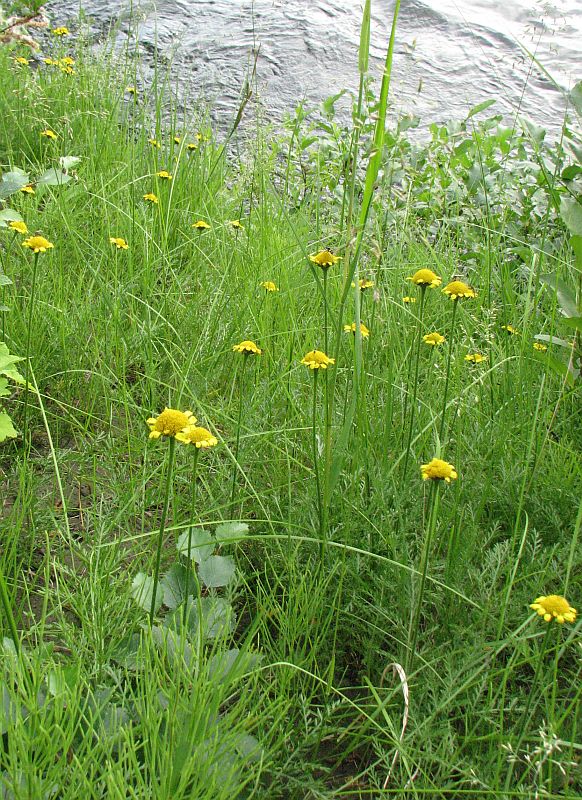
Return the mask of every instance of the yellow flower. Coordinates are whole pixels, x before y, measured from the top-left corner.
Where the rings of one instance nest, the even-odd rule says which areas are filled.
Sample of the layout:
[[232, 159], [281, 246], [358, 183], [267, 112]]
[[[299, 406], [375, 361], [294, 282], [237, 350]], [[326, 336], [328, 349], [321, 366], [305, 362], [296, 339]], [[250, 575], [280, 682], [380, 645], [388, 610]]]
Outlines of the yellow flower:
[[538, 351], [543, 352], [548, 350], [547, 345], [537, 341], [533, 343], [533, 348]]
[[423, 480], [444, 480], [448, 483], [459, 477], [453, 465], [443, 460], [434, 457], [428, 464], [421, 465], [421, 472]]
[[26, 247], [32, 250], [36, 254], [45, 252], [49, 249], [53, 248], [55, 246], [45, 238], [41, 236], [33, 236], [23, 241], [22, 246]]
[[335, 364], [335, 359], [329, 357], [323, 352], [318, 350], [314, 350], [307, 353], [301, 361], [301, 363], [307, 366], [312, 370], [319, 369], [327, 369], [328, 365]]
[[406, 279], [411, 281], [416, 285], [423, 287], [428, 287], [432, 288], [437, 287], [442, 283], [442, 279], [431, 270], [425, 268], [417, 271], [414, 275]]
[[157, 139], [153, 138], [148, 138], [148, 143], [154, 147], [155, 148], [159, 149], [161, 148], [161, 144], [160, 143]]
[[[374, 288], [374, 282], [370, 280], [366, 279], [359, 279], [358, 284], [361, 291], [364, 291], [370, 288]], [[356, 284], [352, 280], [351, 288], [355, 288]]]
[[60, 63], [66, 66], [71, 66], [75, 64], [75, 60], [69, 56], [65, 56], [60, 59]]
[[244, 228], [240, 221], [241, 220], [230, 220], [229, 223], [233, 228], [241, 230], [244, 230]]
[[109, 242], [114, 245], [115, 245], [117, 249], [127, 250], [129, 246], [123, 238], [117, 237], [110, 237]]
[[518, 330], [514, 328], [511, 324], [507, 324], [509, 325], [505, 325], [501, 326], [503, 330], [504, 330], [510, 335], [520, 335]]
[[477, 364], [481, 363], [487, 360], [487, 356], [479, 353], [475, 353], [471, 354], [467, 354], [465, 357], [465, 361], [470, 362]]
[[177, 434], [186, 432], [191, 427], [195, 425], [197, 421], [190, 410], [184, 412], [166, 407], [162, 413], [157, 417], [148, 419], [147, 424], [150, 429], [149, 438], [156, 439], [165, 436], [178, 438]]
[[319, 266], [323, 269], [327, 269], [337, 263], [342, 258], [334, 255], [328, 250], [322, 250], [315, 254], [309, 255], [309, 260]]
[[212, 228], [209, 224], [202, 220], [199, 220], [192, 224], [192, 227], [200, 231]]
[[65, 36], [70, 35], [70, 32], [67, 27], [63, 26], [62, 26], [52, 29], [52, 31], [53, 35], [60, 36]]
[[453, 301], [462, 298], [475, 298], [476, 294], [474, 290], [462, 281], [457, 280], [448, 284], [442, 291], [444, 293], [448, 295]]
[[193, 142], [189, 142], [186, 146], [188, 151], [193, 151], [197, 149], [198, 149], [198, 144]]
[[9, 228], [23, 235], [28, 233], [28, 229], [26, 225], [23, 221], [11, 221], [8, 225]]
[[24, 57], [20, 56], [16, 57], [15, 56], [12, 60], [17, 64], [22, 65], [28, 65], [30, 62], [30, 60]]
[[125, 92], [131, 95], [135, 95], [137, 94], [137, 90], [135, 86], [127, 86], [125, 90]]
[[154, 204], [158, 204], [158, 200], [157, 196], [153, 193], [148, 193], [143, 195], [143, 199], [147, 202], [150, 202]]
[[50, 57], [46, 57], [42, 59], [44, 63], [50, 66], [56, 66], [58, 62]]
[[550, 595], [548, 596], [539, 596], [529, 607], [538, 613], [538, 615], [542, 616], [546, 622], [551, 622], [553, 618], [560, 624], [567, 622], [574, 623], [578, 612], [575, 608], [571, 607], [565, 597], [557, 595]]
[[[345, 324], [343, 330], [347, 333], [353, 333], [355, 336], [356, 330], [356, 324], [355, 322], [351, 324]], [[362, 338], [368, 338], [370, 333], [368, 328], [361, 321], [360, 326], [360, 330]]]
[[232, 350], [239, 353], [246, 355], [254, 354], [257, 355], [262, 355], [262, 350], [252, 341], [248, 340], [244, 340], [238, 344], [233, 346]]
[[167, 171], [165, 170], [161, 170], [156, 173], [157, 175], [160, 179], [171, 180], [173, 176]]
[[21, 192], [27, 194], [35, 194], [35, 191], [32, 185], [28, 184], [20, 189]]
[[438, 346], [444, 343], [445, 339], [442, 335], [437, 332], [434, 332], [423, 336], [423, 341], [427, 344], [431, 346]]
[[266, 292], [275, 292], [279, 291], [279, 290], [275, 283], [271, 281], [264, 281], [259, 284], [259, 285], [264, 288]]
[[406, 296], [402, 298], [402, 302], [406, 304], [415, 303], [416, 303], [416, 297]]
[[212, 433], [203, 427], [190, 426], [182, 432], [176, 433], [176, 439], [185, 444], [193, 444], [197, 448], [209, 448], [218, 444], [217, 438], [212, 435]]
[[50, 129], [46, 129], [42, 131], [40, 135], [46, 138], [48, 138], [52, 140], [57, 140], [58, 136], [55, 132]]
[[180, 136], [175, 136], [173, 137], [173, 141], [176, 145], [180, 145], [182, 140]]

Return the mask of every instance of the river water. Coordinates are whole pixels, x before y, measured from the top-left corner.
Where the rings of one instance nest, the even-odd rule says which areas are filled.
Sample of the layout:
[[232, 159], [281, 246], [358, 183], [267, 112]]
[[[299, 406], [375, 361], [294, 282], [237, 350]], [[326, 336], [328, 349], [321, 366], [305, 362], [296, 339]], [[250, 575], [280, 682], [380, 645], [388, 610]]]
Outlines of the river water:
[[[113, 26], [119, 43], [136, 39], [143, 51], [171, 60], [184, 97], [198, 98], [213, 107], [213, 116], [224, 123], [233, 113], [252, 60], [253, 49], [259, 48], [256, 89], [263, 106], [276, 123], [304, 98], [310, 106], [346, 87], [354, 90], [358, 84], [357, 57], [362, 4], [356, 0], [133, 0], [57, 0], [48, 6], [56, 23], [64, 24], [83, 10], [96, 30], [104, 31]], [[491, 97], [498, 101], [490, 112], [498, 111], [509, 118], [517, 112], [554, 131], [565, 113], [563, 96], [523, 50], [530, 50], [564, 90], [582, 78], [582, 0], [558, 0], [554, 3], [524, 0], [403, 0], [398, 25], [391, 96], [393, 114], [418, 114], [422, 125], [463, 117], [471, 106]], [[379, 78], [388, 40], [394, 0], [372, 0], [371, 71]]]

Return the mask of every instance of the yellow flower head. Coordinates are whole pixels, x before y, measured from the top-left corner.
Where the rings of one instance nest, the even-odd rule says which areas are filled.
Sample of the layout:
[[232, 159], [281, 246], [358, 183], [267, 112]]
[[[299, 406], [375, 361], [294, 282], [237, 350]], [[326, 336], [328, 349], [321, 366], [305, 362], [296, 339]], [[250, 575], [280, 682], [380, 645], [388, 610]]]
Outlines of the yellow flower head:
[[540, 342], [537, 341], [533, 343], [533, 348], [538, 351], [543, 352], [547, 351], [547, 345], [544, 344]]
[[119, 237], [110, 237], [109, 242], [119, 249], [127, 250], [129, 246], [123, 238]]
[[411, 296], [406, 296], [402, 298], [402, 302], [406, 304], [416, 303], [416, 298]]
[[[351, 324], [345, 324], [343, 330], [347, 333], [353, 333], [355, 336], [356, 330], [356, 324], [355, 322]], [[360, 326], [360, 330], [362, 338], [368, 338], [370, 334], [369, 329], [361, 321]]]
[[423, 341], [427, 344], [431, 346], [438, 346], [444, 343], [445, 339], [442, 335], [437, 332], [433, 332], [423, 336]]
[[165, 170], [161, 170], [156, 173], [159, 178], [161, 179], [168, 180], [172, 180], [172, 174]]
[[45, 64], [49, 66], [56, 66], [58, 62], [50, 57], [46, 57], [42, 59]]
[[59, 60], [60, 64], [67, 66], [71, 66], [75, 64], [75, 60], [69, 56], [64, 56]]
[[135, 95], [137, 94], [137, 90], [135, 86], [127, 86], [125, 90], [125, 92], [131, 95]]
[[158, 200], [157, 196], [153, 193], [147, 193], [143, 195], [143, 197], [144, 201], [153, 203], [154, 204], [158, 204]]
[[185, 430], [175, 435], [177, 440], [185, 444], [193, 444], [197, 448], [209, 448], [218, 444], [217, 438], [212, 435], [213, 434], [204, 427], [190, 426]]
[[186, 146], [188, 151], [195, 151], [197, 148], [198, 150], [198, 144], [193, 142], [189, 142]]
[[261, 355], [262, 351], [253, 341], [245, 340], [235, 345], [232, 348], [233, 351], [240, 353], [244, 355]]
[[64, 26], [60, 26], [53, 29], [52, 30], [52, 34], [56, 36], [65, 36], [70, 35], [70, 32], [68, 28]]
[[195, 425], [197, 421], [190, 410], [184, 412], [166, 407], [162, 413], [157, 417], [148, 419], [147, 424], [150, 429], [149, 438], [156, 439], [165, 436], [178, 438], [177, 434], [186, 432], [191, 427]]
[[23, 221], [12, 221], [8, 223], [8, 227], [12, 230], [24, 235], [28, 233], [28, 229], [26, 225]]
[[279, 290], [275, 283], [271, 281], [264, 281], [260, 283], [260, 286], [265, 289], [266, 292], [275, 292], [279, 291]]
[[501, 326], [503, 330], [504, 330], [510, 335], [520, 335], [518, 330], [511, 325], [512, 324], [509, 324]]
[[335, 359], [329, 357], [323, 352], [318, 350], [314, 350], [307, 353], [301, 361], [301, 363], [307, 366], [312, 370], [319, 369], [327, 369], [328, 365], [335, 364]]
[[21, 245], [32, 250], [36, 254], [45, 252], [49, 249], [53, 248], [55, 246], [45, 238], [41, 236], [32, 236], [25, 240]]
[[211, 228], [210, 224], [209, 224], [203, 220], [199, 220], [192, 224], [192, 227], [200, 231]]
[[173, 137], [173, 141], [176, 145], [180, 145], [182, 140], [183, 139], [179, 136], [175, 136]]
[[474, 364], [479, 364], [487, 360], [487, 356], [479, 353], [474, 353], [465, 355], [465, 361], [470, 362]]
[[24, 57], [20, 56], [16, 57], [12, 59], [16, 64], [25, 66], [29, 64], [30, 60]]
[[421, 269], [406, 279], [411, 281], [416, 285], [423, 287], [428, 287], [432, 288], [437, 287], [442, 283], [442, 279], [429, 269]]
[[551, 622], [553, 618], [560, 624], [567, 622], [574, 623], [578, 612], [575, 608], [571, 607], [565, 597], [557, 595], [550, 595], [548, 596], [539, 596], [529, 607], [538, 613], [538, 615], [542, 616], [546, 622]]
[[241, 224], [240, 220], [230, 220], [229, 223], [232, 227], [232, 228], [240, 230], [244, 230], [244, 226]]
[[310, 261], [316, 264], [325, 270], [332, 266], [341, 260], [341, 257], [333, 255], [329, 250], [322, 250], [315, 254], [311, 254], [309, 257]]
[[35, 190], [32, 185], [28, 184], [20, 189], [21, 192], [27, 194], [35, 194]]
[[444, 293], [448, 295], [453, 301], [462, 298], [475, 298], [476, 294], [474, 290], [462, 281], [457, 280], [448, 284], [442, 291]]
[[[363, 291], [374, 287], [374, 282], [368, 279], [359, 279], [358, 284], [360, 290]], [[352, 280], [351, 288], [355, 288], [356, 284]]]
[[58, 136], [55, 132], [50, 129], [46, 129], [42, 131], [40, 135], [46, 138], [48, 138], [52, 140], [57, 140]]
[[448, 483], [458, 478], [458, 475], [453, 465], [443, 460], [434, 457], [428, 464], [421, 465], [421, 472], [423, 480], [443, 480]]
[[162, 148], [160, 143], [157, 139], [153, 138], [148, 138], [148, 143], [153, 147], [158, 149]]

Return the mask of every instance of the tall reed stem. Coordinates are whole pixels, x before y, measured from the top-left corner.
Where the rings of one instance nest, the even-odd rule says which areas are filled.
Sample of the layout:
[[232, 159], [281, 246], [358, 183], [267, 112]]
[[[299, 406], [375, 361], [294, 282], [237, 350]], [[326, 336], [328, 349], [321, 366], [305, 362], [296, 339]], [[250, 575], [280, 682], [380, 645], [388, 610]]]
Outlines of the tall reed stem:
[[151, 604], [149, 618], [151, 625], [155, 616], [157, 589], [158, 587], [162, 548], [166, 522], [170, 499], [172, 482], [176, 441], [174, 437], [171, 437], [169, 443], [169, 449], [165, 493], [164, 502], [158, 537], [155, 567], [154, 572], [154, 580]]
[[[420, 286], [420, 300], [417, 331], [417, 339], [415, 359], [415, 367], [412, 402], [410, 416], [410, 421], [406, 447], [406, 452], [403, 471], [403, 478], [406, 478], [410, 455], [410, 451], [415, 417], [419, 369], [420, 351], [422, 336], [422, 329], [423, 313], [427, 286]], [[407, 385], [407, 397], [409, 387]]]
[[[191, 497], [189, 521], [187, 557], [188, 565], [188, 576], [192, 567], [191, 548], [192, 532], [193, 528], [196, 502], [196, 481], [198, 461], [200, 452], [199, 448], [195, 447], [193, 468]], [[188, 605], [187, 601], [189, 580], [186, 581], [186, 597], [184, 602], [183, 615], [184, 626], [186, 625], [188, 612]], [[193, 571], [197, 583], [198, 581], [195, 567]], [[199, 614], [199, 624], [201, 624], [202, 617]]]
[[33, 314], [36, 289], [37, 267], [38, 263], [39, 253], [35, 253], [34, 257], [31, 294], [29, 303], [25, 351], [25, 376], [23, 422], [23, 440], [25, 448], [27, 450], [28, 436], [28, 414], [29, 388], [29, 364]]
[[238, 462], [240, 443], [240, 437], [242, 420], [244, 385], [245, 375], [248, 356], [243, 354], [243, 362], [240, 375], [239, 386], [239, 402], [236, 437], [234, 455], [234, 460], [232, 481], [230, 501], [231, 508], [234, 505], [237, 473], [239, 464]]
[[449, 340], [449, 348], [447, 362], [445, 384], [443, 400], [443, 405], [441, 417], [441, 421], [439, 431], [439, 443], [442, 450], [444, 447], [443, 438], [445, 426], [446, 413], [451, 364], [454, 341], [456, 311], [459, 300], [454, 300], [451, 322], [451, 330]]
[[317, 394], [318, 374], [319, 370], [315, 369], [314, 372], [313, 387], [312, 417], [312, 443], [317, 503], [319, 522], [320, 546], [320, 562], [323, 562], [325, 551], [325, 531], [324, 508], [324, 500], [322, 500], [319, 466], [319, 456], [317, 444], [316, 426], [317, 412]]
[[17, 654], [20, 655], [20, 641], [13, 613], [8, 594], [3, 571], [0, 564], [0, 598], [11, 636], [13, 640], [15, 649]]

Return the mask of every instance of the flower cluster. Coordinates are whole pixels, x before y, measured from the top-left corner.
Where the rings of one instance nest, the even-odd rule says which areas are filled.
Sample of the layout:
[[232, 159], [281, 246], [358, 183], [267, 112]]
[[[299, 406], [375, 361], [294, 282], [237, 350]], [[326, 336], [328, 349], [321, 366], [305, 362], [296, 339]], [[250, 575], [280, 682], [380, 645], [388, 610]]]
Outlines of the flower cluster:
[[173, 438], [185, 445], [191, 444], [198, 448], [207, 448], [215, 446], [218, 442], [217, 438], [205, 428], [196, 425], [197, 420], [190, 411], [182, 411], [166, 407], [159, 415], [148, 419], [147, 424], [150, 430], [149, 438], [157, 439], [163, 436]]

